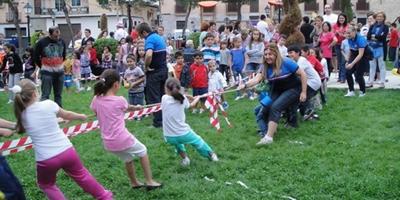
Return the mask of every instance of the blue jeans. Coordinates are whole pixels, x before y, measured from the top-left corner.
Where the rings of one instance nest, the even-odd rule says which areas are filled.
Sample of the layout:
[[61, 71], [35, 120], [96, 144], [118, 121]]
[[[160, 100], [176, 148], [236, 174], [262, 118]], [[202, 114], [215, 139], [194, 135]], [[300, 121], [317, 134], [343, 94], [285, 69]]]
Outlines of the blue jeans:
[[260, 136], [263, 137], [265, 136], [268, 130], [268, 125], [266, 121], [264, 120], [263, 115], [263, 111], [264, 107], [261, 105], [259, 105], [254, 109], [256, 117], [256, 121], [258, 125], [259, 131]]
[[41, 79], [42, 83], [41, 88], [42, 92], [41, 101], [46, 100], [50, 98], [50, 94], [53, 86], [54, 97], [54, 101], [61, 107], [62, 107], [62, 93], [64, 82], [64, 72], [53, 72], [43, 71], [43, 69], [40, 73], [41, 75]]
[[337, 59], [337, 63], [339, 71], [339, 81], [345, 81], [346, 79], [346, 72], [345, 63], [345, 59], [341, 52], [341, 45], [336, 45], [335, 48]]
[[165, 137], [166, 142], [170, 144], [175, 146], [177, 153], [184, 152], [186, 152], [185, 145], [185, 144], [189, 144], [193, 146], [203, 157], [210, 158], [210, 155], [213, 151], [207, 143], [198, 135], [192, 131], [191, 131], [186, 134], [181, 136], [174, 137], [166, 136]]
[[131, 105], [144, 105], [144, 92], [139, 92], [137, 93], [129, 93], [128, 98], [130, 106]]
[[9, 166], [5, 158], [6, 157], [0, 156], [0, 191], [4, 193], [5, 197], [5, 199], [20, 200], [25, 200], [26, 198], [22, 187], [16, 176], [14, 175]]

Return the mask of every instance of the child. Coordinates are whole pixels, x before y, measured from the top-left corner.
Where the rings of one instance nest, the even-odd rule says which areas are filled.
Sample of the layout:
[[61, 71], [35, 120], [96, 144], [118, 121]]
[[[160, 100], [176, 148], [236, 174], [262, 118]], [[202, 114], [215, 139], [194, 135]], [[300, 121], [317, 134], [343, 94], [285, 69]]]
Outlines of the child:
[[327, 83], [329, 79], [329, 72], [328, 67], [327, 60], [321, 56], [320, 50], [318, 50], [310, 49], [310, 55], [312, 55], [316, 57], [319, 60], [323, 67], [324, 71], [324, 79], [320, 81], [322, 81], [322, 82], [321, 86], [320, 91], [321, 100], [322, 104], [326, 104], [327, 98], [326, 100], [327, 90]]
[[103, 70], [110, 69], [112, 68], [112, 59], [111, 48], [109, 46], [105, 46], [103, 50], [102, 59], [102, 66]]
[[[231, 51], [231, 56], [232, 70], [235, 82], [240, 85], [239, 81], [245, 77], [243, 70], [245, 62], [245, 55], [246, 49], [241, 47], [241, 45], [242, 41], [240, 37], [236, 37], [233, 39], [233, 43], [234, 47]], [[243, 97], [240, 92], [241, 91], [237, 91], [235, 101], [239, 100], [239, 99], [243, 98]]]
[[25, 79], [20, 82], [21, 91], [16, 93], [14, 108], [17, 121], [17, 128], [18, 132], [25, 132], [31, 137], [35, 152], [37, 181], [39, 187], [46, 195], [48, 199], [66, 199], [56, 184], [57, 172], [62, 169], [86, 192], [91, 194], [96, 199], [112, 199], [112, 193], [103, 188], [83, 165], [76, 151], [71, 143], [58, 124], [57, 116], [67, 120], [86, 120], [87, 116], [83, 114], [79, 114], [62, 109], [54, 102], [50, 100], [39, 101], [40, 96], [33, 82], [27, 79]]
[[35, 68], [32, 57], [33, 55], [33, 48], [29, 47], [28, 47], [25, 49], [25, 53], [23, 57], [23, 61], [25, 66], [24, 73], [24, 78], [29, 79], [34, 82], [35, 82], [35, 80], [33, 76], [33, 74], [35, 70]]
[[[193, 96], [203, 95], [204, 94], [208, 93], [208, 70], [206, 66], [203, 62], [203, 53], [201, 52], [196, 52], [194, 55], [194, 59], [195, 59], [194, 63], [190, 66], [191, 82], [191, 86], [193, 89]], [[201, 98], [199, 103], [195, 106], [194, 106], [192, 114], [193, 113], [197, 113], [197, 107], [201, 107], [199, 111], [200, 114], [204, 112], [205, 108], [205, 105], [204, 105], [206, 98]]]
[[[209, 88], [208, 86], [208, 91], [213, 92], [221, 92], [226, 86], [227, 88], [227, 83], [225, 79], [221, 73], [217, 70], [216, 63], [214, 60], [210, 60], [208, 64], [208, 68], [210, 71], [208, 75], [208, 82]], [[224, 102], [224, 98], [223, 94], [220, 94], [222, 103], [223, 101], [222, 106], [225, 108], [223, 109], [227, 109], [229, 105], [228, 104], [225, 100]]]
[[[89, 46], [85, 46], [82, 51], [80, 55], [80, 57], [81, 69], [80, 69], [82, 81], [82, 87], [85, 88], [85, 84], [89, 84], [90, 80], [91, 73], [90, 62]], [[88, 91], [92, 90], [90, 89], [92, 88], [88, 85], [86, 89]]]
[[286, 41], [287, 37], [286, 35], [282, 34], [280, 37], [279, 41], [277, 46], [278, 46], [280, 53], [282, 57], [287, 57], [288, 55], [287, 47], [284, 45], [286, 45]]
[[74, 50], [72, 61], [72, 68], [73, 78], [76, 86], [76, 90], [78, 93], [82, 91], [84, 89], [80, 87], [81, 72], [80, 71], [81, 66], [80, 59], [80, 53], [77, 49], [75, 52]]
[[208, 61], [212, 59], [216, 60], [218, 66], [221, 60], [220, 49], [218, 46], [214, 45], [215, 38], [214, 34], [210, 33], [208, 33], [205, 37], [203, 41], [203, 42], [205, 45], [201, 50], [201, 51], [203, 54], [204, 60], [204, 64], [207, 65]]
[[131, 54], [126, 57], [127, 68], [124, 75], [124, 78], [127, 83], [127, 88], [129, 88], [129, 104], [132, 105], [144, 105], [144, 89], [145, 75], [141, 68], [136, 66], [136, 62], [135, 57]]
[[[348, 39], [344, 39], [341, 44], [341, 52], [346, 63], [350, 61], [350, 47]], [[338, 82], [342, 83], [345, 83], [345, 79]], [[340, 69], [345, 71], [341, 73], [345, 73], [344, 74], [346, 73], [346, 69]]]
[[190, 165], [190, 160], [186, 153], [185, 144], [190, 144], [203, 156], [210, 159], [212, 161], [218, 161], [218, 157], [205, 141], [193, 131], [190, 127], [186, 122], [185, 112], [184, 110], [190, 107], [195, 107], [200, 98], [195, 98], [190, 105], [189, 102], [185, 96], [181, 92], [181, 87], [178, 80], [174, 78], [168, 78], [165, 85], [165, 90], [166, 94], [162, 96], [161, 105], [163, 121], [163, 132], [166, 142], [170, 144], [175, 146], [177, 152], [182, 158], [181, 164], [184, 166]]
[[[6, 44], [4, 45], [4, 49], [6, 53], [3, 64], [2, 69], [8, 69], [8, 88], [11, 88], [18, 84], [20, 80], [21, 75], [23, 72], [23, 68], [21, 59], [16, 51], [16, 49], [14, 45], [10, 44]], [[9, 104], [13, 103], [14, 99], [14, 93], [11, 91], [9, 91], [9, 99], [8, 104]]]
[[64, 62], [64, 85], [66, 89], [68, 95], [69, 93], [70, 95], [70, 89], [73, 84], [72, 75], [72, 63], [73, 65], [71, 58], [67, 58]]
[[[251, 77], [251, 76], [259, 71], [260, 66], [262, 66], [264, 53], [264, 43], [262, 38], [261, 33], [258, 29], [254, 29], [251, 34], [250, 44], [246, 47], [246, 57], [248, 61], [247, 64], [246, 68], [246, 72], [247, 76]], [[254, 91], [248, 89], [247, 93], [250, 100], [254, 100], [255, 99], [254, 95]]]
[[[120, 88], [120, 77], [117, 71], [110, 69], [103, 72], [99, 81], [94, 86], [94, 97], [91, 104], [91, 108], [95, 113], [99, 122], [104, 148], [118, 157], [125, 162], [125, 166], [133, 189], [144, 187], [148, 190], [150, 190], [162, 187], [163, 185], [153, 180], [150, 166], [150, 162], [147, 154], [147, 150], [145, 146], [126, 129], [124, 117], [126, 111], [133, 111], [142, 108], [142, 106], [137, 106], [129, 105], [125, 98], [116, 95]], [[137, 179], [133, 161], [133, 157], [139, 157], [144, 173], [146, 181], [145, 185]]]
[[144, 62], [145, 56], [145, 50], [144, 45], [141, 45], [138, 41], [138, 45], [136, 54], [137, 66], [141, 68], [144, 72], [144, 68], [145, 60]]
[[226, 79], [226, 83], [227, 81], [228, 85], [230, 80], [229, 80], [231, 76], [230, 69], [231, 64], [230, 63], [231, 59], [230, 56], [230, 52], [227, 48], [228, 43], [227, 40], [222, 40], [220, 44], [220, 48], [221, 60], [219, 67], [219, 72], [220, 70], [221, 74], [225, 75]]
[[[19, 180], [18, 179], [13, 173], [5, 158], [5, 157], [0, 155], [0, 197], [2, 191], [5, 195], [5, 199], [12, 199], [25, 200], [26, 198], [24, 194], [24, 192]], [[13, 134], [14, 132], [15, 127], [15, 123], [8, 121], [4, 120], [0, 118], [0, 136], [9, 136]]]
[[175, 57], [176, 63], [173, 67], [174, 71], [173, 69], [173, 77], [179, 80], [180, 80], [181, 75], [184, 65], [184, 57], [182, 53], [183, 52], [178, 51], [175, 53]]

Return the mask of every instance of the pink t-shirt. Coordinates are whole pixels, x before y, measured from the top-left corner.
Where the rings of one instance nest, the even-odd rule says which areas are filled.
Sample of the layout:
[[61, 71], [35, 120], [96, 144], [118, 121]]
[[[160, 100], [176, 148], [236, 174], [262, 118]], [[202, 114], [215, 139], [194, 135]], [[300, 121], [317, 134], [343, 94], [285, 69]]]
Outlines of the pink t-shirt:
[[334, 32], [337, 39], [337, 45], [340, 45], [345, 38], [346, 40], [345, 33], [347, 31], [348, 27], [348, 25], [344, 26], [345, 27], [341, 26], [340, 26], [336, 23], [335, 23], [332, 28], [333, 32]]
[[332, 58], [332, 48], [328, 46], [334, 41], [335, 36], [333, 32], [322, 32], [320, 36], [320, 47], [322, 51], [322, 54], [324, 58]]
[[91, 109], [95, 112], [99, 121], [100, 128], [104, 146], [106, 150], [113, 151], [121, 151], [127, 149], [135, 144], [135, 137], [126, 129], [125, 124], [124, 116], [126, 111], [128, 107], [128, 103], [124, 97], [118, 96], [98, 96], [93, 98], [91, 105]]

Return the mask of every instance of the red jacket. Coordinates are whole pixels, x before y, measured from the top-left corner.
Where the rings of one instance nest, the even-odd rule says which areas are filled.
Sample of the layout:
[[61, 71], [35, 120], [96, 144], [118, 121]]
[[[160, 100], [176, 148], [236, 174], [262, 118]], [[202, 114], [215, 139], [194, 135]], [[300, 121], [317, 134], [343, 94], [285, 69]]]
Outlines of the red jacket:
[[93, 64], [97, 64], [95, 65], [99, 64], [99, 62], [97, 58], [97, 53], [95, 48], [91, 48], [89, 51], [90, 59], [90, 63]]
[[204, 64], [198, 65], [194, 63], [190, 66], [191, 85], [192, 88], [208, 88], [208, 70], [206, 66]]
[[392, 30], [390, 32], [390, 36], [389, 47], [397, 48], [396, 47], [398, 46], [399, 38], [399, 34], [397, 30], [392, 28]]
[[314, 68], [317, 72], [319, 75], [321, 79], [325, 78], [323, 66], [320, 62], [315, 56], [311, 55], [310, 54], [307, 58], [308, 61], [312, 64]]

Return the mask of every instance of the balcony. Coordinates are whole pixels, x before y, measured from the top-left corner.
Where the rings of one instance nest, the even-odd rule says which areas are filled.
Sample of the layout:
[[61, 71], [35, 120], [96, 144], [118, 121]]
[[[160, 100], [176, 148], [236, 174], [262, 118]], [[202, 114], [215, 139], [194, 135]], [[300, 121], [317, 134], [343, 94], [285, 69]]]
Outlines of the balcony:
[[[72, 6], [69, 13], [70, 14], [74, 15], [79, 14], [88, 14], [89, 12], [89, 7], [76, 6]], [[49, 15], [54, 11], [51, 11], [55, 8], [43, 8], [44, 7], [40, 8], [35, 8], [35, 10], [38, 9], [38, 10], [40, 9], [40, 13], [38, 13], [40, 15]], [[55, 15], [64, 15], [63, 10], [61, 9], [57, 9], [57, 12], [56, 10]], [[35, 14], [37, 14], [37, 13], [36, 11]]]
[[89, 7], [76, 6], [72, 6], [70, 12], [70, 14], [88, 14], [89, 12]]
[[317, 1], [311, 1], [313, 2], [304, 3], [304, 10], [307, 11], [313, 11], [318, 13], [319, 11], [319, 3], [315, 2]]
[[[7, 22], [13, 22], [14, 18], [14, 13], [10, 12], [6, 12], [5, 14], [6, 16], [5, 17]], [[19, 18], [18, 22], [21, 22], [21, 18], [22, 14], [23, 13], [19, 12]]]
[[356, 4], [356, 10], [359, 11], [369, 11], [370, 9], [369, 3], [365, 0], [359, 0]]

